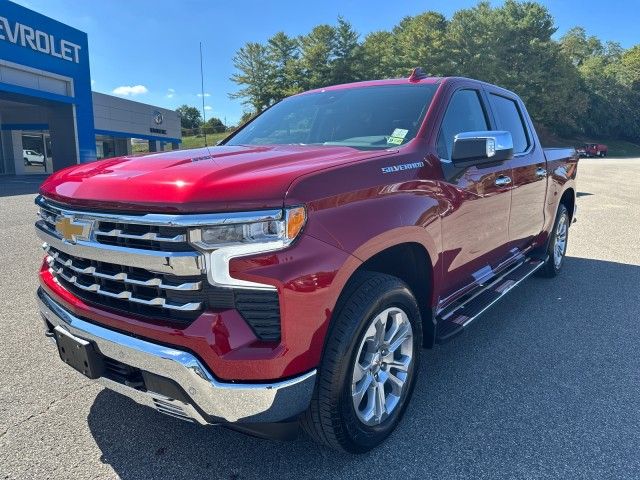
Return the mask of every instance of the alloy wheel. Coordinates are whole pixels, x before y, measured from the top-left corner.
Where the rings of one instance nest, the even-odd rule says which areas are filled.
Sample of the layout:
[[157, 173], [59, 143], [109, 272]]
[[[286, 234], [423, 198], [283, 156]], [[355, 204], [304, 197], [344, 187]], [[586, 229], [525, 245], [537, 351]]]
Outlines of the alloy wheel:
[[413, 333], [412, 326], [406, 313], [398, 307], [392, 307], [384, 310], [373, 318], [366, 330], [358, 350], [353, 370], [351, 391], [354, 409], [359, 420], [366, 425], [371, 426], [379, 425], [393, 413], [407, 389], [410, 367], [414, 358]]
[[568, 228], [566, 215], [562, 215], [557, 224], [556, 229], [553, 253], [554, 257], [554, 264], [557, 270], [559, 269], [563, 259], [566, 250], [567, 240], [567, 232]]

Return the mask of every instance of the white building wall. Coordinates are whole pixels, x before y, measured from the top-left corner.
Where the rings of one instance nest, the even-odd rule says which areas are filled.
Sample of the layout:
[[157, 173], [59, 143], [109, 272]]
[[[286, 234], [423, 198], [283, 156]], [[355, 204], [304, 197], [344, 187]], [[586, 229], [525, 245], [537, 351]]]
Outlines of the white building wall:
[[[174, 111], [146, 104], [104, 94], [92, 92], [93, 97], [94, 125], [97, 131], [104, 131], [126, 133], [135, 138], [137, 134], [142, 138], [150, 136], [171, 139], [181, 139], [180, 119], [178, 114]], [[156, 112], [162, 113], [162, 124], [155, 123]], [[166, 134], [152, 132], [151, 129], [157, 129], [166, 130]]]

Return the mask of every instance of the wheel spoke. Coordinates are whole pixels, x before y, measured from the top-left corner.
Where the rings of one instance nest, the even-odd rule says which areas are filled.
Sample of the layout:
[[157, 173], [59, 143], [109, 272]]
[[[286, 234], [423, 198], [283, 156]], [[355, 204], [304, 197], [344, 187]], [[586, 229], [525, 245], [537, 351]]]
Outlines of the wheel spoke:
[[411, 361], [411, 358], [407, 356], [404, 356], [399, 359], [395, 359], [387, 363], [387, 366], [389, 370], [393, 369], [394, 370], [402, 372], [407, 372]]
[[367, 366], [360, 364], [362, 363], [357, 362], [354, 368], [353, 379], [353, 383], [357, 383], [368, 373], [368, 369]]
[[366, 373], [360, 382], [356, 385], [356, 389], [353, 393], [354, 405], [360, 405], [364, 396], [372, 385], [374, 379], [370, 372], [366, 372]]
[[404, 379], [391, 373], [389, 373], [387, 381], [388, 380], [392, 386], [393, 391], [398, 395], [399, 395], [402, 390], [402, 388], [404, 384]]
[[375, 417], [379, 422], [382, 418], [382, 417], [386, 411], [386, 401], [384, 389], [384, 384], [380, 382], [376, 383], [375, 391], [374, 396], [375, 394]]
[[375, 324], [375, 335], [374, 339], [375, 347], [378, 348], [383, 344], [386, 324], [386, 317], [383, 321], [383, 316], [377, 316]]
[[404, 342], [410, 336], [411, 332], [410, 325], [406, 322], [402, 324], [402, 325], [396, 333], [396, 335], [391, 340], [389, 344], [388, 350], [392, 353], [396, 351]]

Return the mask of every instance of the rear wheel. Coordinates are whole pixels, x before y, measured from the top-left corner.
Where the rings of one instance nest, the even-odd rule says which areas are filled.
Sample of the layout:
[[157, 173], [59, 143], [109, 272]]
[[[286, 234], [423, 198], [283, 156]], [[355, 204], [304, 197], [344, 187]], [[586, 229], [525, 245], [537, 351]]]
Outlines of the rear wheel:
[[377, 446], [389, 436], [401, 420], [412, 393], [418, 368], [422, 338], [420, 313], [415, 298], [405, 283], [396, 277], [372, 272], [357, 273], [345, 294], [345, 299], [335, 318], [328, 338], [316, 388], [310, 407], [301, 420], [302, 426], [313, 439], [335, 449], [356, 453], [363, 453]]
[[548, 258], [545, 264], [541, 269], [544, 276], [551, 278], [558, 275], [563, 264], [568, 242], [568, 233], [570, 221], [568, 211], [565, 205], [561, 204], [558, 209], [558, 211], [549, 243], [548, 252]]
[[24, 161], [25, 166], [30, 166], [31, 164], [31, 163], [25, 156]]

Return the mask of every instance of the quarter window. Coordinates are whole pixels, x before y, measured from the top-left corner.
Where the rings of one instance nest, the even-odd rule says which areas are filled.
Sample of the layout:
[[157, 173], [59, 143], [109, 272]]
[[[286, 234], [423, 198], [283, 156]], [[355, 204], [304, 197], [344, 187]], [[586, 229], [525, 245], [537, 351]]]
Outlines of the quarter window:
[[444, 117], [438, 139], [437, 150], [440, 158], [451, 159], [452, 150], [454, 137], [461, 132], [484, 131], [488, 130], [488, 125], [485, 113], [477, 90], [467, 90], [456, 91], [452, 97]]
[[514, 153], [521, 153], [526, 151], [530, 144], [525, 125], [519, 108], [515, 101], [499, 95], [491, 94], [490, 96], [492, 108], [496, 117], [497, 129], [502, 130], [509, 131], [512, 135], [514, 147]]

